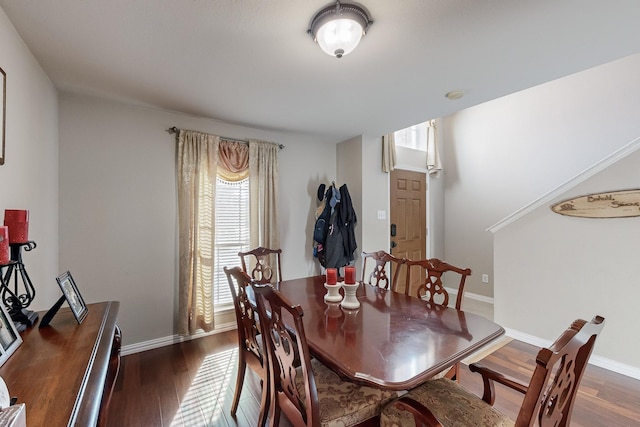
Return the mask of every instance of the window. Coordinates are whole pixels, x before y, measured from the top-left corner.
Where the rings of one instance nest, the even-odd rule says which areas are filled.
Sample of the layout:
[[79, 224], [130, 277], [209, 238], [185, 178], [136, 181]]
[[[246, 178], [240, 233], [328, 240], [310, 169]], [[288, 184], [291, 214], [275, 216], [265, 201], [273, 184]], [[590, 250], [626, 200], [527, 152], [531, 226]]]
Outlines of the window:
[[250, 241], [249, 196], [249, 178], [236, 182], [230, 182], [218, 177], [216, 183], [215, 206], [215, 240], [213, 294], [213, 301], [215, 307], [229, 306], [233, 303], [227, 278], [222, 267], [240, 266], [240, 260], [238, 256], [238, 252], [249, 250]]
[[395, 144], [399, 146], [427, 152], [427, 122], [419, 124], [394, 132]]

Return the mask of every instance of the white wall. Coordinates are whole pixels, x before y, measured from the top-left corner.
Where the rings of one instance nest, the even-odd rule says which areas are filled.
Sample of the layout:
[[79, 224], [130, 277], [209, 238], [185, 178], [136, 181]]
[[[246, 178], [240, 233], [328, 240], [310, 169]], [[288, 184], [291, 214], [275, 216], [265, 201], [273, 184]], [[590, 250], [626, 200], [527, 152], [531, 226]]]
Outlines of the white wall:
[[[494, 262], [493, 257], [493, 236], [485, 230], [503, 218], [569, 179], [640, 135], [640, 122], [637, 117], [640, 105], [640, 54], [548, 83], [465, 110], [445, 118], [442, 122], [445, 192], [445, 259], [451, 263], [470, 267], [473, 273], [468, 282], [467, 292], [489, 296], [493, 295]], [[490, 285], [481, 284], [480, 279], [483, 272], [490, 275]]]
[[[363, 136], [361, 159], [362, 183], [362, 208], [358, 219], [362, 226], [362, 238], [359, 243], [358, 254], [363, 251], [370, 252], [381, 250], [389, 251], [390, 245], [389, 212], [389, 174], [381, 170], [382, 136]], [[378, 211], [383, 211], [386, 219], [378, 219]], [[361, 275], [361, 259], [357, 266], [358, 275]]]
[[68, 94], [60, 95], [60, 268], [71, 270], [87, 301], [119, 300], [121, 304], [119, 319], [125, 345], [163, 338], [174, 334], [174, 320], [177, 304], [177, 259], [175, 157], [175, 137], [164, 131], [170, 127], [197, 130], [237, 139], [256, 138], [281, 143], [286, 146], [280, 153], [280, 210], [281, 244], [283, 251], [283, 275], [289, 279], [319, 273], [318, 263], [312, 258], [312, 230], [314, 219], [316, 192], [319, 183], [335, 179], [326, 171], [335, 171], [335, 144], [308, 136], [285, 134], [247, 128], [195, 117]]
[[554, 214], [548, 206], [566, 199], [594, 193], [637, 188], [640, 181], [640, 149], [563, 194], [495, 233], [495, 321], [505, 327], [552, 341], [576, 318], [590, 319], [597, 314], [606, 317], [606, 325], [596, 345], [594, 354], [634, 367], [640, 372], [640, 331], [637, 327], [637, 303], [640, 299], [640, 280], [638, 268], [640, 217], [601, 219], [578, 218]]
[[37, 247], [29, 252], [23, 252], [23, 259], [28, 273], [36, 289], [36, 297], [29, 310], [46, 310], [62, 295], [55, 279], [59, 274], [58, 263], [58, 121], [57, 92], [49, 79], [17, 33], [4, 12], [0, 7], [0, 67], [6, 72], [6, 129], [5, 164], [0, 167], [0, 210], [3, 219], [4, 209], [28, 209], [30, 214], [29, 239], [36, 242]]

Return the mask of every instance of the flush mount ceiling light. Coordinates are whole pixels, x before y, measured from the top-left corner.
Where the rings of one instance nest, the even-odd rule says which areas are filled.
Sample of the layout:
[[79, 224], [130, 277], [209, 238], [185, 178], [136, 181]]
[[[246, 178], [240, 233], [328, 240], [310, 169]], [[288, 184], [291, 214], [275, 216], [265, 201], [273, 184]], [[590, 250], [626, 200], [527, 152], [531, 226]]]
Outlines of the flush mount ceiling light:
[[313, 18], [308, 32], [320, 46], [323, 51], [332, 56], [339, 58], [350, 53], [355, 49], [368, 28], [373, 22], [369, 17], [367, 12], [361, 7], [354, 4], [342, 3], [338, 0], [335, 4], [330, 5], [320, 10]]

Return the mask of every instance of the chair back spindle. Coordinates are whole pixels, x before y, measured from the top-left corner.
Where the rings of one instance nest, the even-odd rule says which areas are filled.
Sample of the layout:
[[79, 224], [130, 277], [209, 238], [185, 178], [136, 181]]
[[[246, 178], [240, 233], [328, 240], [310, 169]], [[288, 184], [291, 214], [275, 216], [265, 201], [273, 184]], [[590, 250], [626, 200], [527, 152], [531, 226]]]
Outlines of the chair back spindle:
[[[420, 260], [406, 260], [407, 271], [405, 289], [405, 294], [418, 297], [428, 301], [433, 304], [436, 304], [447, 307], [449, 303], [449, 294], [446, 289], [443, 282], [443, 278], [445, 274], [457, 273], [459, 277], [455, 307], [461, 309], [463, 295], [466, 278], [472, 274], [469, 268], [463, 269], [444, 262], [437, 258]], [[414, 278], [418, 267], [425, 271], [425, 279], [421, 281], [415, 291], [415, 295], [411, 295], [412, 276]]]
[[[374, 252], [362, 252], [362, 275], [361, 280], [373, 286], [388, 290], [397, 290], [398, 286], [398, 279], [401, 267], [406, 261], [404, 258], [398, 258], [382, 250]], [[367, 264], [368, 259], [373, 262], [373, 269], [368, 275]], [[389, 279], [388, 268], [390, 268], [390, 273], [392, 276], [392, 280]]]
[[[311, 426], [319, 425], [320, 415], [316, 384], [311, 365], [310, 353], [308, 347], [302, 321], [303, 312], [300, 306], [292, 304], [269, 284], [254, 284], [253, 288], [256, 295], [258, 310], [264, 336], [265, 345], [268, 352], [270, 378], [273, 386], [270, 391], [271, 401], [269, 417], [272, 424], [279, 420], [282, 409], [294, 426]], [[296, 385], [296, 376], [301, 374], [305, 385], [303, 396]], [[295, 359], [299, 356], [299, 362]], [[295, 369], [299, 364], [299, 370]]]
[[263, 247], [259, 247], [246, 252], [239, 252], [238, 255], [241, 260], [242, 270], [250, 276], [252, 280], [258, 283], [267, 283], [278, 282], [282, 280], [281, 261], [282, 249], [272, 249]]
[[267, 362], [259, 343], [261, 343], [258, 314], [247, 292], [250, 288], [251, 278], [238, 267], [230, 268], [224, 267], [233, 301], [238, 333], [238, 347], [239, 363], [237, 375], [236, 386], [231, 408], [231, 413], [235, 415], [239, 402], [244, 380], [247, 365], [256, 373], [263, 383], [263, 387], [261, 399], [261, 406], [258, 421], [260, 427], [265, 426], [268, 403], [268, 389]]
[[516, 422], [516, 426], [530, 426], [536, 418], [541, 427], [552, 426], [569, 426], [574, 403], [578, 388], [594, 347], [596, 339], [604, 325], [604, 318], [596, 315], [590, 323], [580, 319], [573, 322], [567, 330], [548, 348], [542, 348], [536, 358], [536, 366]]

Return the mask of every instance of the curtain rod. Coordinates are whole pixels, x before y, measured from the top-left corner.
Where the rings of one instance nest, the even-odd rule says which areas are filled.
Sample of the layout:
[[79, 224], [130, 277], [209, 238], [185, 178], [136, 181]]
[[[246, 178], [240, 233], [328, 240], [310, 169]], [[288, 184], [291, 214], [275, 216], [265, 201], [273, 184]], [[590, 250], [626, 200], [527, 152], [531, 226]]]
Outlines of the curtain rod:
[[[220, 136], [221, 141], [222, 140], [241, 143], [246, 144], [250, 141], [244, 140], [242, 140]], [[180, 130], [180, 129], [174, 126], [166, 130], [169, 134], [177, 134]], [[279, 149], [283, 149], [285, 146], [282, 144], [277, 144], [279, 148]]]

